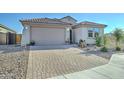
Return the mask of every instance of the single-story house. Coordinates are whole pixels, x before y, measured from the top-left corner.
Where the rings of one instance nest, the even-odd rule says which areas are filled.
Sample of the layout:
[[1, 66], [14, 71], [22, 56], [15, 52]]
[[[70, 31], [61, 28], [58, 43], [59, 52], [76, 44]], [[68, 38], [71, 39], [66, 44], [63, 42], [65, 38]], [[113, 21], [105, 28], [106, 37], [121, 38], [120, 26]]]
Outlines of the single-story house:
[[86, 43], [89, 44], [95, 44], [95, 39], [96, 35], [103, 37], [104, 33], [104, 29], [107, 25], [91, 22], [85, 21], [78, 23], [76, 19], [75, 19], [70, 16], [67, 16], [60, 19], [54, 18], [55, 19], [45, 18], [25, 19], [21, 20], [20, 21], [24, 27], [22, 35], [22, 39], [21, 44], [24, 45], [28, 44], [33, 41], [34, 41], [36, 45], [49, 45], [66, 44], [79, 43], [79, 41], [80, 39], [85, 40]]
[[13, 30], [4, 25], [0, 24], [0, 45], [4, 45], [8, 44], [6, 45], [11, 44], [15, 44], [16, 42], [16, 32]]

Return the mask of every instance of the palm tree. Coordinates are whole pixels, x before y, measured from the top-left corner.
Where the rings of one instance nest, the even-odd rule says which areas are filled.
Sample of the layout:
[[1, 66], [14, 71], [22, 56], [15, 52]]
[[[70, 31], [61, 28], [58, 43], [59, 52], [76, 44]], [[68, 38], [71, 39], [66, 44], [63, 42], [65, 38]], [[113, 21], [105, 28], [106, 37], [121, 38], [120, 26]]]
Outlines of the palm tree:
[[116, 27], [113, 33], [114, 37], [115, 35], [116, 41], [116, 50], [118, 50], [118, 47], [120, 51], [119, 43], [122, 39], [124, 35], [123, 29], [117, 28]]

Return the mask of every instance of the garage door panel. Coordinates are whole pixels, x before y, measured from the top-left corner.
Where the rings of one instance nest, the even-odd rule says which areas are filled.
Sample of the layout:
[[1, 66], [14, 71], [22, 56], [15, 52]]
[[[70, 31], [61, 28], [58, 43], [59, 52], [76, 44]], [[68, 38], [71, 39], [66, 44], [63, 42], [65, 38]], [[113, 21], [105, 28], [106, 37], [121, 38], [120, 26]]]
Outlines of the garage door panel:
[[65, 43], [64, 40], [64, 29], [60, 29], [48, 28], [32, 28], [32, 32], [30, 33], [32, 33], [31, 40], [34, 40], [37, 45], [42, 45], [57, 44], [64, 44]]

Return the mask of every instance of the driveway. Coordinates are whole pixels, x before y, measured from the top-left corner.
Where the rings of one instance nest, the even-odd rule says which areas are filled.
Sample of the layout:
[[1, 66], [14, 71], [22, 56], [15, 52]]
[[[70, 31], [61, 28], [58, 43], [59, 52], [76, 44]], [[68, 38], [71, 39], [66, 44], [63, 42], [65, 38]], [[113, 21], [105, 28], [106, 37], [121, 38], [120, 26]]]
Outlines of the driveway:
[[98, 66], [100, 66], [108, 63], [108, 60], [104, 58], [91, 54], [82, 54], [82, 52], [84, 52], [77, 48], [69, 48], [65, 49], [61, 49], [47, 50], [31, 50], [29, 56], [29, 60], [28, 65], [27, 74], [26, 78], [29, 79], [41, 79], [54, 77], [56, 76], [68, 74], [85, 70]]
[[62, 75], [60, 76], [54, 77], [51, 79], [124, 79], [124, 74], [121, 73], [124, 73], [124, 53], [116, 53], [118, 54], [113, 54], [108, 64], [93, 68], [83, 71], [73, 73], [69, 74]]

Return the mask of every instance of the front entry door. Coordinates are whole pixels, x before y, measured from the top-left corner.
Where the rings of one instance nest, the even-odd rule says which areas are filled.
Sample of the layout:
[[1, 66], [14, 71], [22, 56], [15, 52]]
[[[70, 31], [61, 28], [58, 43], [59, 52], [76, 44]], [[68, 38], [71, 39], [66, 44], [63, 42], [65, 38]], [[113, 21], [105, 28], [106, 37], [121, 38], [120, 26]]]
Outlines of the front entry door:
[[70, 44], [74, 43], [72, 41], [72, 30], [70, 30]]

